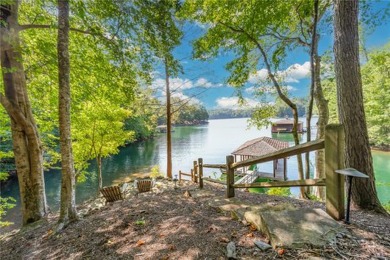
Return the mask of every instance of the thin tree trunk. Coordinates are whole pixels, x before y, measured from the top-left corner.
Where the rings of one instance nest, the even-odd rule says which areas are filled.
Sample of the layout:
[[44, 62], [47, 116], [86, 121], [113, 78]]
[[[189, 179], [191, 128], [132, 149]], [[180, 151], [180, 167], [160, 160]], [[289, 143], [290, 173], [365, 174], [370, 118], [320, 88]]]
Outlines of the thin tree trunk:
[[2, 70], [2, 74], [4, 85], [4, 95], [0, 93], [0, 103], [3, 105], [11, 119], [11, 128], [13, 144], [13, 148], [19, 185], [23, 221], [23, 225], [37, 221], [46, 215], [47, 209], [43, 171], [43, 156], [42, 149], [37, 127], [32, 114], [30, 102], [28, 98], [25, 76], [20, 49], [20, 43], [18, 25], [18, 2], [16, 1], [11, 5], [0, 5], [1, 10], [0, 39], [0, 53]]
[[345, 161], [346, 167], [352, 167], [368, 175], [369, 179], [361, 178], [354, 178], [352, 193], [352, 200], [354, 205], [363, 209], [375, 210], [381, 212], [385, 212], [378, 199], [376, 190], [372, 159], [368, 136], [363, 103], [363, 96], [360, 70], [359, 57], [358, 20], [358, 0], [345, 1], [343, 0], [334, 0], [335, 9], [334, 20], [334, 38], [335, 68], [336, 76], [339, 118], [345, 129]]
[[99, 188], [100, 190], [103, 186], [102, 179], [102, 159], [100, 155], [99, 154], [96, 158], [98, 170], [98, 180]]
[[[311, 83], [308, 108], [306, 120], [307, 124], [306, 123], [307, 135], [307, 142], [311, 142], [311, 123], [313, 106], [314, 92], [316, 82], [315, 77], [316, 79], [315, 60], [315, 53], [318, 45], [317, 42], [318, 38], [317, 37], [317, 30], [318, 12], [319, 0], [314, 1], [313, 15], [314, 13], [313, 20], [313, 26], [311, 43], [310, 47], [310, 56], [311, 78]], [[305, 161], [306, 171], [305, 175], [306, 179], [310, 179], [310, 154], [308, 151], [305, 155]], [[310, 194], [310, 187], [306, 187], [306, 195]]]
[[[317, 106], [319, 115], [317, 125], [317, 134], [316, 139], [325, 139], [325, 127], [328, 123], [329, 119], [329, 115], [328, 102], [325, 98], [323, 93], [320, 75], [321, 75], [320, 69], [321, 65], [321, 58], [318, 54], [318, 47], [316, 47], [314, 52], [315, 60], [315, 80], [314, 97], [316, 105]], [[325, 165], [324, 150], [317, 150], [315, 159], [316, 161], [315, 178], [325, 178]], [[325, 187], [313, 187], [313, 194], [319, 198], [325, 199]]]
[[59, 124], [60, 140], [61, 160], [62, 168], [61, 191], [60, 213], [59, 224], [59, 229], [61, 229], [68, 224], [68, 223], [77, 219], [75, 199], [75, 173], [73, 159], [71, 137], [70, 105], [71, 101], [70, 92], [70, 75], [69, 52], [69, 4], [68, 0], [58, 0], [58, 41], [57, 45], [58, 57], [59, 87]]
[[[272, 72], [270, 64], [268, 60], [268, 57], [266, 53], [260, 44], [260, 43], [255, 40], [256, 39], [251, 38], [257, 46], [259, 50], [263, 57], [266, 67], [268, 74], [268, 75], [273, 83], [273, 84], [277, 91], [279, 97], [292, 109], [293, 115], [293, 120], [294, 120], [292, 132], [294, 139], [295, 146], [299, 144], [298, 125], [298, 112], [296, 104], [294, 103], [283, 93], [279, 84], [275, 77], [275, 76]], [[298, 156], [297, 154], [298, 170], [298, 175], [300, 180], [304, 180], [304, 172], [302, 158], [301, 154], [299, 154]], [[305, 194], [305, 189], [304, 187], [300, 187], [300, 197], [303, 198], [308, 198]]]
[[165, 67], [166, 87], [166, 107], [167, 127], [167, 178], [172, 178], [172, 153], [171, 134], [171, 120], [172, 112], [171, 114], [170, 86], [169, 77], [168, 62], [166, 58], [164, 62]]

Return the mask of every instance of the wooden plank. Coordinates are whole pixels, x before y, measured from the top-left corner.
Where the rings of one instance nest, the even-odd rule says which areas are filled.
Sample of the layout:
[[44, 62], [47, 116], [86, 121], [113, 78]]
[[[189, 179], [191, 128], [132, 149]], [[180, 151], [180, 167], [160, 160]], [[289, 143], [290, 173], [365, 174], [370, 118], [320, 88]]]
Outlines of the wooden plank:
[[227, 184], [226, 196], [227, 198], [231, 198], [235, 196], [234, 187], [234, 169], [230, 167], [232, 165], [234, 161], [234, 157], [232, 155], [228, 155], [227, 157], [226, 155], [226, 160], [227, 170], [226, 168], [227, 176], [227, 181], [226, 186]]
[[226, 165], [224, 164], [203, 164], [203, 168], [211, 168], [222, 169], [226, 169]]
[[212, 183], [216, 183], [224, 185], [226, 185], [226, 182], [210, 178], [206, 177], [203, 177], [203, 181], [212, 182]]
[[344, 204], [345, 201], [344, 196], [344, 176], [335, 173], [335, 170], [346, 168], [344, 166], [344, 145], [345, 147], [344, 130], [342, 125], [331, 124], [326, 126], [325, 131], [325, 163], [326, 191], [326, 212], [332, 217], [337, 220], [340, 220], [344, 218], [345, 207]]
[[181, 172], [181, 175], [188, 176], [190, 176], [191, 178], [192, 174], [189, 174], [187, 173]]
[[193, 168], [194, 166], [193, 171], [193, 179], [192, 181], [196, 183], [198, 182], [198, 168], [197, 161], [193, 161]]
[[283, 181], [267, 182], [263, 182], [248, 184], [234, 184], [233, 187], [236, 188], [262, 188], [283, 187], [291, 187], [312, 186], [325, 186], [325, 179], [308, 179], [306, 180], [301, 180]]
[[199, 180], [199, 188], [202, 189], [203, 189], [203, 160], [202, 158], [198, 158], [198, 164], [199, 170], [198, 168]]
[[253, 164], [262, 163], [288, 157], [299, 154], [317, 150], [325, 148], [324, 147], [324, 140], [322, 139], [318, 139], [320, 140], [317, 140], [298, 145], [277, 151], [277, 152], [272, 153], [262, 156], [254, 158], [249, 159], [244, 161], [237, 162], [232, 164], [231, 168], [234, 169], [252, 165]]

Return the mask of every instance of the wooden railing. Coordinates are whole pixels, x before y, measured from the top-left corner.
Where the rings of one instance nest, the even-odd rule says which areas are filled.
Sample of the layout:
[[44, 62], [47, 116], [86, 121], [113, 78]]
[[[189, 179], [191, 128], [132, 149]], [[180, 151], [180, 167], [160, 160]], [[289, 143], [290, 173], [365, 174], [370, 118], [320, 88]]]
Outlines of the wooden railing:
[[[345, 143], [343, 126], [334, 124], [332, 125], [327, 125], [325, 131], [325, 139], [316, 140], [284, 149], [273, 153], [239, 162], [234, 162], [234, 157], [231, 155], [226, 156], [226, 164], [203, 164], [203, 159], [199, 157], [198, 162], [194, 161], [194, 167], [192, 176], [192, 180], [196, 182], [199, 180], [199, 187], [203, 189], [203, 180], [226, 185], [226, 198], [235, 197], [235, 188], [255, 188], [290, 187], [313, 186], [326, 186], [326, 212], [335, 219], [339, 220], [344, 217], [344, 178], [340, 175], [336, 174], [334, 170], [344, 168], [344, 147]], [[267, 162], [318, 150], [325, 149], [325, 179], [311, 179], [284, 181], [265, 182], [248, 184], [234, 184], [234, 173], [237, 169], [255, 164]], [[226, 182], [224, 182], [203, 177], [203, 168], [217, 168], [226, 170]]]

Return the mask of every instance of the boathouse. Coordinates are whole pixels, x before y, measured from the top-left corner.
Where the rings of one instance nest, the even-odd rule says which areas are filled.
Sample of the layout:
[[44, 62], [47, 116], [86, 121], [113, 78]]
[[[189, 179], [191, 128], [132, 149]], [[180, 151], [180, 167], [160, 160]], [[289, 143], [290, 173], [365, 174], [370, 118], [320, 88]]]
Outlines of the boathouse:
[[[279, 120], [275, 122], [272, 123], [272, 133], [291, 133], [293, 128], [294, 122], [294, 120], [287, 118], [285, 119]], [[298, 133], [302, 133], [303, 131], [303, 122], [299, 121], [298, 120], [298, 124], [297, 129]]]
[[[287, 142], [267, 137], [260, 137], [246, 142], [240, 146], [235, 150], [231, 153], [234, 155], [235, 162], [246, 160], [252, 158], [261, 156], [275, 152], [289, 147], [289, 143]], [[258, 172], [257, 177], [271, 177], [275, 179], [282, 179], [286, 180], [287, 176], [286, 171], [287, 171], [286, 158], [281, 159], [277, 159], [273, 161], [273, 173]], [[249, 169], [244, 168], [242, 173], [246, 173]]]

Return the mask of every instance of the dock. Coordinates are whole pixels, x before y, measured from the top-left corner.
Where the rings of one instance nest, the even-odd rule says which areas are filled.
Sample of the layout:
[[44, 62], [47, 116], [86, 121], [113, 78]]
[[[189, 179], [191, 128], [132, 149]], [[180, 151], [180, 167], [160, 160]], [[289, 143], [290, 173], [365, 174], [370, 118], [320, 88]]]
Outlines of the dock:
[[286, 172], [284, 169], [284, 163], [280, 162], [274, 165], [276, 166], [274, 172], [275, 173], [271, 173], [254, 170], [255, 171], [247, 171], [241, 175], [243, 176], [243, 177], [236, 181], [235, 184], [250, 184], [255, 182], [259, 178], [265, 178], [277, 181], [283, 181], [287, 179]]

